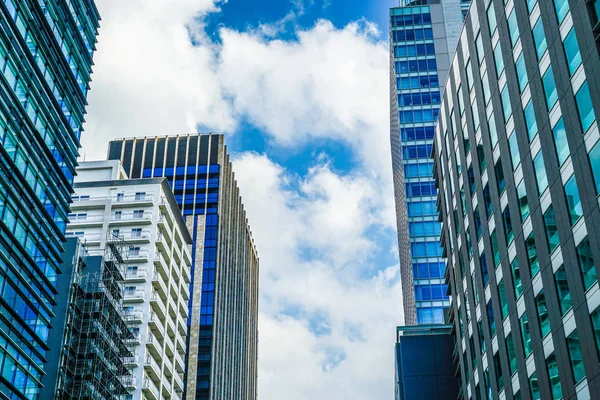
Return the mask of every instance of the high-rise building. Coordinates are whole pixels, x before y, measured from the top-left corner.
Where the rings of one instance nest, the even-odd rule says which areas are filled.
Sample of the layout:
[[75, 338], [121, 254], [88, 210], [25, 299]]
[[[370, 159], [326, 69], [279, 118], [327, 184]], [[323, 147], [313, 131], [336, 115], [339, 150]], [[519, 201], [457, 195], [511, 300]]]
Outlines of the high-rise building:
[[129, 343], [133, 355], [123, 363], [130, 369], [131, 378], [124, 382], [132, 400], [169, 398], [179, 400], [183, 394], [187, 330], [189, 287], [191, 278], [190, 227], [186, 226], [166, 178], [128, 179], [118, 160], [81, 163], [77, 169], [69, 224], [66, 236], [80, 238], [91, 255], [106, 254], [117, 245], [124, 249], [120, 254], [124, 277], [124, 288], [122, 298], [122, 312], [133, 335]]
[[449, 264], [445, 275], [451, 291], [451, 319], [456, 337], [456, 357], [460, 364], [461, 398], [552, 399], [600, 399], [600, 291], [597, 268], [600, 264], [600, 135], [596, 118], [600, 113], [600, 59], [597, 44], [599, 1], [535, 0], [523, 1], [473, 0], [450, 71], [437, 124], [433, 149], [444, 252]]
[[451, 333], [452, 326], [447, 324], [407, 326], [397, 327], [397, 338], [395, 350], [395, 400], [426, 399], [430, 400], [457, 399], [459, 391], [459, 380], [456, 374], [456, 367], [453, 361], [454, 342]]
[[58, 274], [71, 191], [84, 115], [99, 18], [98, 12], [92, 0], [47, 0], [43, 1], [3, 0], [0, 4], [0, 124], [0, 297], [0, 397], [17, 398], [34, 398], [38, 395], [49, 345], [47, 341]]
[[432, 171], [431, 149], [441, 96], [450, 65], [450, 61], [462, 26], [462, 10], [468, 2], [458, 0], [430, 1], [412, 1], [402, 0], [399, 7], [390, 8], [390, 131], [399, 247], [405, 324], [410, 325], [418, 324], [444, 323], [444, 312], [449, 306], [444, 279], [445, 265], [440, 244], [440, 225], [436, 208], [436, 194]]
[[66, 241], [59, 279], [60, 292], [56, 298], [55, 315], [52, 321], [53, 327], [50, 331], [49, 340], [52, 345], [47, 355], [48, 361], [45, 375], [42, 380], [44, 386], [40, 392], [39, 399], [49, 399], [74, 400], [95, 398], [110, 400], [121, 400], [128, 394], [127, 386], [134, 380], [125, 362], [133, 356], [130, 345], [138, 339], [129, 329], [126, 318], [122, 312], [123, 302], [123, 285], [125, 280], [127, 244], [123, 241], [111, 241], [110, 245], [106, 246], [104, 254], [89, 255], [81, 241], [76, 238], [71, 238]]
[[174, 192], [175, 198], [188, 225], [192, 227], [192, 278], [188, 317], [189, 335], [187, 352], [186, 389], [185, 399], [190, 400], [207, 400], [228, 399], [255, 400], [257, 395], [258, 287], [259, 267], [258, 258], [223, 136], [217, 134], [168, 136], [117, 140], [110, 143], [108, 158], [121, 160], [130, 178], [166, 177]]

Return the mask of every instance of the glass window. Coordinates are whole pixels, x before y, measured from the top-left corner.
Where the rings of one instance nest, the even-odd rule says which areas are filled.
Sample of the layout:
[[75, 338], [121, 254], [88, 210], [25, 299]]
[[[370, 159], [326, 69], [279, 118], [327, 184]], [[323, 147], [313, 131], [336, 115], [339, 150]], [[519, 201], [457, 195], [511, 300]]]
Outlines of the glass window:
[[575, 73], [582, 61], [581, 55], [577, 41], [574, 28], [571, 28], [570, 32], [566, 36], [563, 43], [567, 61], [568, 63], [570, 74], [572, 75]]
[[550, 325], [550, 321], [548, 315], [548, 311], [546, 302], [545, 297], [544, 290], [542, 289], [535, 298], [536, 304], [542, 336], [543, 337], [547, 335], [551, 330]]
[[507, 206], [503, 212], [502, 214], [503, 218], [503, 222], [505, 230], [506, 239], [509, 246], [511, 244], [514, 238], [514, 235], [512, 222], [510, 214], [509, 207]]
[[469, 89], [471, 89], [473, 86], [474, 82], [472, 68], [470, 61], [470, 59], [469, 59], [466, 64], [466, 67], [465, 67], [467, 75], [467, 81]]
[[542, 152], [540, 151], [537, 155], [534, 160], [534, 165], [535, 173], [538, 189], [538, 194], [541, 195], [546, 189], [548, 185], [547, 172], [544, 163]]
[[558, 99], [558, 94], [553, 73], [552, 67], [550, 66], [543, 75], [542, 79], [548, 110], [551, 110]]
[[555, 9], [556, 11], [557, 17], [559, 24], [563, 21], [569, 9], [569, 5], [568, 0], [554, 0]]
[[537, 119], [536, 121], [535, 113], [533, 105], [533, 100], [530, 99], [524, 109], [524, 114], [526, 122], [528, 132], [528, 136], [530, 141], [531, 142], [538, 132]]
[[575, 96], [581, 124], [585, 133], [596, 119], [592, 103], [587, 81], [586, 81], [581, 87]]
[[522, 282], [520, 275], [519, 263], [517, 258], [515, 258], [511, 263], [511, 267], [513, 282], [515, 293], [516, 298], [517, 298], [523, 293]]
[[527, 6], [528, 12], [530, 12], [532, 11], [534, 7], [537, 2], [537, 0], [527, 0]]
[[554, 142], [557, 155], [559, 163], [561, 166], [566, 160], [569, 157], [570, 151], [565, 130], [563, 118], [561, 117], [553, 129]]
[[600, 141], [595, 144], [595, 145], [589, 153], [589, 157], [594, 178], [596, 187], [596, 193], [600, 195]]
[[515, 133], [514, 129], [509, 138], [509, 147], [511, 155], [512, 167], [514, 171], [520, 163], [520, 157], [517, 138], [516, 131]]
[[516, 13], [513, 7], [513, 10], [508, 18], [508, 24], [511, 41], [512, 46], [514, 47], [515, 43], [516, 43], [519, 37], [519, 32], [516, 15], [516, 14]]
[[501, 45], [498, 43], [496, 47], [494, 49], [494, 56], [497, 74], [499, 78], [500, 76], [504, 70], [504, 63], [502, 54], [501, 49]]
[[580, 381], [585, 378], [586, 374], [578, 335], [578, 331], [574, 331], [572, 334], [567, 337], [567, 342], [572, 371], [573, 371], [574, 379], [576, 383]]
[[496, 334], [496, 328], [495, 319], [493, 313], [493, 309], [491, 301], [490, 300], [487, 304], [486, 309], [487, 307], [487, 313], [490, 330], [490, 333], [492, 337]]
[[532, 400], [539, 400], [541, 399], [541, 395], [539, 390], [539, 386], [537, 376], [537, 372], [534, 372], [529, 378], [529, 383], [531, 395]]
[[515, 373], [517, 369], [517, 364], [515, 352], [514, 347], [514, 343], [512, 335], [512, 332], [506, 336], [506, 342], [507, 352], [509, 363], [511, 375]]
[[525, 357], [527, 357], [531, 354], [532, 350], [532, 345], [531, 341], [530, 328], [527, 315], [525, 312], [521, 317], [519, 321], [520, 321], [520, 326], [523, 344], [525, 353]]
[[481, 64], [484, 58], [484, 52], [482, 40], [480, 32], [477, 36], [476, 41], [476, 45], [478, 58], [479, 64]]
[[547, 48], [547, 43], [543, 25], [541, 17], [539, 17], [532, 31], [536, 48], [536, 52], [538, 60], [540, 60]]
[[519, 87], [521, 92], [524, 90], [527, 85], [528, 81], [528, 76], [526, 70], [523, 53], [521, 51], [521, 53], [516, 62], [515, 63], [516, 70], [519, 83]]
[[572, 307], [572, 303], [567, 281], [567, 277], [564, 265], [561, 265], [554, 275], [558, 294], [558, 297], [562, 314], [563, 315]]
[[563, 398], [559, 372], [556, 357], [554, 352], [546, 359], [546, 363], [549, 379], [550, 377], [550, 383], [552, 395], [552, 400], [558, 400]]
[[494, 5], [493, 0], [488, 7], [487, 12], [487, 17], [488, 19], [490, 36], [493, 35], [497, 27], [497, 22], [494, 7]]
[[546, 211], [543, 216], [547, 239], [549, 247], [550, 252], [552, 252], [559, 246], [560, 242], [556, 221], [555, 213], [552, 204]]
[[526, 240], [526, 245], [528, 256], [529, 265], [531, 273], [531, 277], [534, 277], [539, 270], [540, 269], [539, 264], [537, 249], [535, 242], [533, 231]]
[[500, 352], [496, 352], [493, 357], [495, 374], [497, 379], [496, 383], [497, 383], [498, 388], [502, 388], [504, 385], [504, 381], [502, 368], [500, 358]]
[[579, 263], [582, 272], [584, 284], [586, 290], [590, 288], [597, 280], [597, 275], [596, 270], [593, 259], [589, 238], [587, 236], [577, 247], [577, 251]]
[[508, 89], [508, 85], [505, 85], [505, 86], [501, 93], [501, 97], [503, 109], [504, 121], [507, 122], [512, 114], [512, 108], [510, 100], [510, 95]]
[[600, 349], [600, 308], [597, 308], [591, 315], [592, 324], [594, 332], [595, 340], [597, 348], [598, 349]]
[[498, 283], [498, 292], [501, 308], [502, 317], [504, 320], [508, 314], [508, 303], [506, 297], [506, 293], [505, 288], [504, 281], [502, 278]]
[[583, 214], [579, 193], [574, 174], [567, 182], [564, 187], [566, 199], [570, 214], [571, 222], [573, 226]]
[[491, 93], [488, 76], [487, 71], [486, 71], [483, 76], [482, 78], [482, 82], [483, 92], [486, 106], [488, 104], [491, 98]]
[[491, 239], [492, 249], [495, 267], [499, 265], [501, 259], [500, 254], [500, 250], [499, 252], [497, 237], [495, 229], [491, 234]]
[[489, 120], [488, 121], [488, 126], [491, 140], [492, 148], [495, 148], [498, 141], [497, 132], [494, 113], [492, 113]]
[[520, 211], [522, 223], [529, 215], [529, 208], [524, 180], [521, 180], [517, 187], [517, 192]]

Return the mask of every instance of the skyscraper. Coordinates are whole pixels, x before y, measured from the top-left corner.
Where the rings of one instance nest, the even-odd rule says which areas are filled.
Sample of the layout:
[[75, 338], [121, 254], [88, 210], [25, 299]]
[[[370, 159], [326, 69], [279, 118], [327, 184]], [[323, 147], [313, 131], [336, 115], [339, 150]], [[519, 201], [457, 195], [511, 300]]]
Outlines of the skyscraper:
[[69, 206], [72, 180], [75, 169], [98, 26], [99, 16], [93, 0], [51, 0], [41, 1], [3, 0], [0, 4], [0, 122], [0, 250], [0, 379], [0, 397], [17, 398], [35, 398], [38, 394], [48, 345], [47, 340], [54, 296], [57, 292], [56, 283]]
[[111, 141], [107, 158], [121, 160], [130, 178], [151, 177], [167, 177], [177, 202], [192, 234], [192, 272], [189, 308], [185, 400], [203, 400], [232, 399], [255, 400], [257, 395], [258, 285], [258, 258], [223, 136], [215, 134], [197, 135], [199, 134], [167, 137], [152, 137]]
[[410, 1], [402, 0], [399, 7], [390, 8], [390, 131], [399, 247], [405, 323], [411, 325], [418, 323], [430, 324], [444, 322], [444, 310], [449, 307], [444, 280], [445, 265], [439, 240], [440, 225], [435, 204], [436, 194], [433, 178], [433, 162], [430, 157], [441, 95], [448, 72], [451, 58], [456, 45], [462, 24], [462, 10], [468, 2], [457, 0], [439, 1]]
[[460, 364], [462, 398], [561, 399], [600, 399], [600, 294], [597, 267], [600, 263], [600, 136], [596, 116], [600, 114], [600, 60], [597, 36], [599, 1], [536, 0], [523, 1], [473, 0], [450, 71], [436, 128], [434, 147], [436, 183], [443, 230], [442, 235], [444, 250], [448, 263], [446, 278], [451, 290], [451, 319], [456, 337], [456, 357]]

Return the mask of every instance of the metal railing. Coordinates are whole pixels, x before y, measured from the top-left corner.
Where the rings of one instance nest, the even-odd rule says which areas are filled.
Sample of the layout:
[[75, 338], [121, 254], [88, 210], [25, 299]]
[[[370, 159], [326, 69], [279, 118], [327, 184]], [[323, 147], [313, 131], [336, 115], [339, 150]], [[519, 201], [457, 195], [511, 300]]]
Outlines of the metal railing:
[[146, 279], [147, 277], [147, 271], [144, 269], [136, 269], [132, 270], [127, 270], [125, 276], [126, 279]]
[[145, 298], [145, 290], [139, 289], [135, 290], [127, 291], [124, 292], [124, 299], [126, 300], [137, 299], [144, 300]]
[[132, 221], [151, 220], [153, 216], [152, 212], [145, 211], [141, 212], [135, 213], [137, 212], [125, 213], [113, 213], [111, 216], [111, 222], [120, 221], [126, 222], [128, 221]]
[[156, 398], [160, 398], [160, 394], [158, 388], [154, 382], [149, 378], [145, 378], [143, 382], [143, 387], [144, 389], [148, 389], [154, 394]]

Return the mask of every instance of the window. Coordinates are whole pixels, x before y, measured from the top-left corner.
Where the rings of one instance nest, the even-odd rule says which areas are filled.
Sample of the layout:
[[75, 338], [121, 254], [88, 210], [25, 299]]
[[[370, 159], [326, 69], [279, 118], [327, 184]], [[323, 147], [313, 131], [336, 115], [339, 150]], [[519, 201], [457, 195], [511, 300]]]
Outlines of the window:
[[122, 211], [115, 211], [114, 214], [114, 219], [116, 220], [120, 220], [122, 216]]
[[569, 10], [569, 5], [568, 0], [554, 0], [554, 2], [558, 23], [561, 24]]
[[498, 160], [494, 167], [495, 173], [496, 174], [497, 186], [499, 194], [502, 195], [503, 191], [505, 190], [506, 184], [501, 159], [498, 159]]
[[525, 65], [523, 53], [522, 52], [515, 63], [516, 70], [519, 83], [519, 87], [521, 92], [524, 90], [527, 85], [528, 81], [528, 78]]
[[536, 4], [537, 2], [537, 0], [527, 0], [527, 6], [528, 12], [532, 13], [531, 12]]
[[511, 116], [512, 114], [512, 108], [510, 100], [510, 95], [508, 89], [508, 85], [505, 85], [504, 88], [501, 93], [501, 97], [503, 110], [504, 121], [507, 122]]
[[554, 142], [557, 155], [559, 163], [561, 166], [566, 160], [569, 157], [570, 151], [565, 130], [563, 118], [561, 117], [553, 129]]
[[488, 319], [490, 330], [490, 335], [493, 337], [496, 333], [496, 328], [495, 319], [493, 313], [493, 309], [491, 301], [489, 301], [486, 306]]
[[124, 201], [124, 193], [118, 193], [116, 199], [116, 201], [121, 202], [119, 201]]
[[547, 43], [543, 25], [541, 17], [539, 17], [532, 31], [536, 48], [536, 52], [538, 60], [540, 60], [547, 48]]
[[523, 344], [525, 353], [525, 357], [527, 357], [531, 354], [532, 350], [532, 345], [531, 341], [530, 328], [527, 315], [528, 314], [524, 313], [519, 320], [520, 322], [520, 326]]
[[548, 316], [548, 311], [546, 302], [545, 297], [544, 290], [542, 289], [535, 298], [537, 310], [538, 314], [542, 337], [546, 336], [551, 330], [549, 317]]
[[513, 130], [510, 137], [509, 138], [509, 147], [511, 155], [512, 167], [514, 171], [520, 163], [520, 157], [518, 145], [518, 139], [515, 131]]
[[572, 308], [572, 303], [567, 281], [567, 277], [564, 265], [561, 265], [554, 275], [558, 296], [559, 301], [562, 315], [564, 315], [568, 310]]
[[570, 214], [571, 222], [573, 226], [583, 214], [580, 198], [579, 192], [576, 181], [573, 174], [567, 182], [564, 187], [566, 199]]
[[577, 251], [580, 268], [582, 272], [584, 284], [586, 290], [590, 288], [597, 280], [597, 276], [596, 269], [594, 263], [590, 244], [588, 236], [577, 246]]
[[487, 71], [483, 74], [482, 81], [482, 85], [485, 103], [487, 105], [489, 102], [491, 98], [491, 93], [488, 76]]
[[537, 372], [534, 372], [529, 378], [529, 383], [531, 395], [532, 400], [539, 400], [541, 399], [541, 395], [539, 390], [539, 386], [537, 376]]
[[551, 204], [550, 206], [543, 215], [544, 222], [545, 228], [549, 249], [551, 253], [559, 246], [560, 242], [556, 221], [555, 213]]
[[538, 255], [533, 232], [532, 232], [526, 240], [526, 245], [531, 276], [533, 278], [539, 270], [540, 268], [539, 266]]
[[500, 356], [499, 352], [496, 352], [493, 357], [495, 374], [496, 374], [497, 381], [496, 381], [498, 388], [500, 388], [504, 387], [504, 382], [502, 369], [501, 365]]
[[520, 207], [521, 221], [524, 222], [525, 220], [529, 215], [529, 207], [527, 197], [524, 180], [521, 180], [517, 187], [517, 191], [519, 206]]
[[558, 94], [553, 73], [552, 67], [550, 66], [543, 75], [542, 79], [548, 110], [551, 110], [557, 101], [558, 99]]
[[495, 148], [498, 141], [497, 132], [494, 113], [492, 113], [489, 120], [488, 121], [488, 126], [491, 140], [492, 148]]
[[133, 218], [135, 219], [139, 219], [144, 218], [144, 210], [134, 210], [133, 213]]
[[138, 238], [142, 237], [142, 229], [140, 228], [133, 228], [135, 229], [131, 229], [131, 237], [134, 238]]
[[505, 319], [508, 314], [508, 303], [507, 303], [505, 287], [503, 278], [498, 283], [498, 293], [500, 302], [502, 318]]
[[479, 64], [481, 64], [484, 58], [484, 52], [482, 40], [480, 32], [477, 36], [476, 41], [476, 45], [478, 58]]
[[592, 103], [587, 81], [581, 86], [581, 87], [575, 96], [581, 124], [583, 130], [585, 133], [596, 119]]
[[543, 156], [541, 150], [534, 160], [534, 165], [535, 173], [538, 189], [538, 194], [541, 196], [546, 189], [548, 185], [547, 174], [544, 164]]
[[467, 62], [465, 67], [467, 76], [467, 81], [469, 89], [471, 89], [473, 86], [474, 82], [472, 68], [470, 60], [470, 58]]
[[596, 187], [596, 193], [600, 195], [600, 141], [595, 144], [595, 145], [589, 153], [589, 157], [594, 178]]
[[507, 353], [509, 362], [510, 370], [511, 375], [515, 373], [517, 370], [517, 364], [513, 341], [512, 332], [506, 336], [506, 341]]
[[496, 47], [494, 49], [494, 56], [497, 74], [498, 78], [500, 76], [504, 70], [504, 63], [500, 44], [498, 43]]
[[515, 9], [514, 11], [514, 7], [513, 10], [508, 18], [508, 24], [511, 41], [512, 46], [514, 47], [514, 46], [517, 41], [519, 37], [519, 33]]
[[558, 400], [563, 398], [559, 372], [556, 357], [554, 351], [546, 360], [546, 364], [551, 387], [552, 397], [553, 400]]
[[533, 105], [533, 100], [530, 99], [524, 109], [524, 114], [527, 127], [528, 135], [530, 143], [538, 132], [537, 119], [536, 121], [535, 113]]
[[581, 353], [580, 343], [577, 330], [572, 333], [567, 338], [567, 342], [568, 348], [572, 371], [574, 376], [574, 381], [577, 383], [583, 379], [584, 379], [586, 375], [583, 360], [582, 351]]
[[144, 192], [139, 192], [135, 193], [135, 200], [138, 201], [145, 200], [146, 196], [146, 193]]
[[507, 206], [503, 212], [502, 214], [503, 218], [503, 222], [505, 230], [506, 239], [509, 246], [511, 244], [514, 238], [514, 235], [512, 222], [510, 214], [509, 207]]
[[490, 235], [491, 239], [492, 249], [494, 261], [495, 266], [497, 267], [500, 262], [501, 259], [499, 251], [497, 237], [495, 229]]
[[591, 317], [597, 349], [600, 349], [600, 308], [597, 308], [596, 310], [592, 312]]
[[497, 22], [494, 9], [494, 3], [490, 1], [490, 5], [488, 6], [487, 13], [487, 20], [488, 18], [490, 36], [492, 36], [494, 33], [497, 27]]
[[517, 298], [523, 293], [522, 282], [520, 275], [519, 263], [517, 258], [515, 258], [511, 263], [511, 267], [513, 282], [513, 284], [515, 292], [515, 297]]
[[571, 76], [575, 73], [582, 61], [581, 54], [579, 49], [575, 32], [574, 28], [571, 28], [570, 32], [567, 35], [564, 40], [563, 44], [567, 61], [568, 63], [570, 74]]

